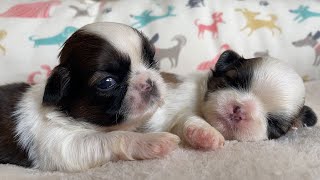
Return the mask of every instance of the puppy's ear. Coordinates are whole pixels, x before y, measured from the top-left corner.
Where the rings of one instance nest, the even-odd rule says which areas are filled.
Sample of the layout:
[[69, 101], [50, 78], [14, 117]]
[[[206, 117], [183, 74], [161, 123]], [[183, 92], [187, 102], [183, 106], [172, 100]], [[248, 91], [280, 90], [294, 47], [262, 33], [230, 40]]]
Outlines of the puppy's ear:
[[67, 95], [70, 88], [70, 73], [68, 69], [64, 67], [58, 66], [52, 71], [52, 72], [51, 76], [48, 78], [44, 93], [43, 100], [42, 104], [43, 103], [45, 105], [57, 105], [61, 100], [61, 99]]
[[240, 63], [241, 59], [243, 59], [240, 55], [235, 52], [231, 50], [226, 50], [228, 51], [224, 51], [220, 56], [215, 66], [215, 72], [218, 74], [224, 73], [228, 71], [234, 67], [235, 67]]
[[307, 106], [303, 106], [303, 107], [300, 112], [298, 116], [293, 123], [293, 127], [300, 128], [298, 127], [309, 126], [314, 126], [317, 122], [317, 117], [315, 113], [311, 108]]

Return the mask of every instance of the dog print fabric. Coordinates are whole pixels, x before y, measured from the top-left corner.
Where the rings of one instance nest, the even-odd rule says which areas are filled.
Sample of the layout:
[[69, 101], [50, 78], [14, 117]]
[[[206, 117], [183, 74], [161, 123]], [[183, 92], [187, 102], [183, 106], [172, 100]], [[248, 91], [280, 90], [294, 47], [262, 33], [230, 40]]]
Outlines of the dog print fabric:
[[52, 6], [60, 4], [60, 1], [58, 0], [49, 0], [51, 1], [41, 2], [37, 2], [23, 3], [12, 6], [11, 8], [4, 12], [0, 14], [0, 17], [8, 17], [27, 18], [48, 18], [50, 9]]
[[29, 40], [34, 42], [34, 47], [37, 47], [45, 45], [56, 45], [61, 46], [66, 41], [68, 37], [74, 33], [77, 29], [77, 28], [71, 26], [67, 26], [61, 32], [56, 35], [50, 37], [42, 38], [36, 38], [35, 36], [31, 36], [30, 35]]
[[148, 36], [156, 49], [155, 59], [159, 61], [161, 70], [183, 74], [195, 71], [206, 71], [213, 68], [219, 56], [224, 50], [233, 49], [245, 57], [271, 56], [285, 61], [296, 69], [305, 80], [311, 80], [320, 79], [320, 11], [319, 0], [293, 0], [289, 3], [285, 0], [274, 1], [268, 0], [226, 0], [222, 1], [200, 0], [183, 0], [179, 1], [159, 0], [137, 0], [133, 2], [129, 0], [110, 1], [106, 0], [97, 1], [91, 0], [72, 0], [68, 1], [56, 0], [1, 0], [0, 5], [0, 84], [20, 81], [24, 81], [34, 85], [47, 77], [51, 70], [58, 62], [57, 56], [65, 40], [80, 27], [93, 22], [108, 21], [123, 23], [138, 29]]

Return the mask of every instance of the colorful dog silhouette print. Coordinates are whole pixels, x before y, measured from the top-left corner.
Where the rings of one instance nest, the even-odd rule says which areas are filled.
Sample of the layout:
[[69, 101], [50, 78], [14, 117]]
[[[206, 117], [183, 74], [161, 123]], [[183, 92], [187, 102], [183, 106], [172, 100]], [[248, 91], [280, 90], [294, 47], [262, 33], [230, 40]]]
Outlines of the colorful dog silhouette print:
[[40, 68], [42, 70], [36, 71], [35, 71], [29, 74], [27, 81], [28, 84], [33, 85], [38, 83], [43, 80], [44, 80], [49, 77], [52, 71], [51, 67], [48, 65], [41, 65]]
[[202, 6], [200, 5], [205, 6], [204, 1], [205, 0], [189, 0], [187, 5], [185, 5], [191, 8], [199, 7]]
[[269, 2], [264, 0], [261, 0], [259, 3], [259, 5], [264, 6], [268, 6], [269, 4]]
[[5, 12], [0, 14], [0, 17], [7, 17], [26, 18], [47, 18], [49, 17], [49, 13], [52, 6], [60, 4], [60, 1], [58, 0], [48, 0], [50, 1], [42, 2], [36, 2], [20, 4], [14, 6], [9, 9]]
[[[7, 35], [7, 32], [4, 30], [0, 30], [0, 41], [4, 39]], [[0, 55], [5, 55], [6, 54], [6, 50], [4, 46], [0, 44]]]
[[226, 50], [229, 50], [230, 48], [231, 47], [227, 44], [222, 44], [224, 45], [220, 46], [220, 50], [219, 50], [218, 54], [216, 54], [212, 60], [205, 61], [200, 64], [197, 66], [197, 70], [201, 71], [205, 71], [208, 70], [214, 66], [223, 52]]
[[[183, 35], [177, 35], [173, 37], [171, 41], [177, 41], [177, 44], [173, 46], [166, 48], [160, 48], [156, 47], [155, 59], [159, 62], [167, 59], [169, 60], [171, 64], [171, 68], [177, 67], [178, 65], [179, 56], [182, 49], [186, 44], [187, 40], [185, 36]], [[149, 42], [154, 43], [158, 40], [159, 36], [158, 34], [155, 34], [150, 40]]]
[[69, 5], [69, 9], [70, 8], [76, 11], [76, 15], [75, 13], [74, 18], [82, 16], [89, 16], [88, 9], [81, 9], [78, 7], [73, 5]]
[[320, 38], [320, 31], [317, 31], [313, 36], [312, 33], [310, 33], [304, 38], [300, 40], [298, 40], [291, 43], [296, 47], [301, 47], [308, 46], [313, 48], [315, 52], [315, 59], [313, 65], [315, 66], [319, 66], [320, 62], [320, 42], [319, 42], [316, 40]]
[[294, 18], [295, 21], [299, 21], [297, 22], [300, 23], [311, 17], [320, 17], [320, 12], [318, 13], [319, 12], [314, 12], [309, 10], [309, 6], [305, 6], [301, 5], [296, 9], [292, 10], [289, 10], [289, 12], [296, 14], [298, 15]]
[[253, 32], [253, 31], [257, 30], [261, 28], [268, 28], [272, 33], [273, 36], [274, 34], [274, 33], [273, 29], [277, 29], [281, 34], [281, 29], [275, 23], [277, 19], [277, 16], [273, 14], [269, 14], [269, 15], [271, 18], [270, 20], [266, 20], [256, 19], [256, 15], [257, 16], [261, 13], [257, 12], [249, 11], [249, 10], [245, 8], [243, 9], [236, 9], [236, 11], [241, 12], [246, 19], [247, 20], [246, 25], [240, 30], [242, 31], [248, 28], [250, 31], [248, 35], [249, 37]]
[[131, 26], [135, 28], [141, 28], [145, 26], [154, 21], [165, 18], [173, 16], [177, 16], [174, 14], [172, 14], [172, 12], [174, 9], [174, 7], [172, 6], [168, 6], [167, 11], [168, 12], [162, 15], [154, 16], [156, 15], [151, 15], [152, 11], [153, 10], [147, 10], [143, 11], [140, 15], [131, 15], [129, 16], [133, 18], [138, 22], [133, 23]]
[[222, 18], [223, 13], [221, 12], [219, 13], [215, 12], [217, 13], [213, 13], [212, 16], [211, 15], [213, 21], [211, 25], [198, 24], [199, 19], [196, 19], [194, 22], [194, 23], [198, 28], [198, 38], [203, 38], [203, 35], [205, 31], [210, 31], [212, 33], [213, 37], [217, 38], [218, 36], [218, 24], [220, 23], [224, 23], [223, 19]]
[[51, 37], [43, 38], [35, 38], [35, 36], [28, 37], [30, 41], [34, 41], [34, 47], [36, 48], [40, 46], [49, 45], [57, 45], [61, 46], [67, 39], [67, 38], [77, 30], [77, 28], [71, 26], [67, 26], [62, 32], [58, 34]]

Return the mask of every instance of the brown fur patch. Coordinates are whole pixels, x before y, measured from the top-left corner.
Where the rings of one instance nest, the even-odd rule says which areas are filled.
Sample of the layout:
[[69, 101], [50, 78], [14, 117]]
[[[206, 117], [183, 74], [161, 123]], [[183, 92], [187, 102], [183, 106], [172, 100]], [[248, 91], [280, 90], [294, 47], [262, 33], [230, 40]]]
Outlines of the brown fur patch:
[[21, 83], [22, 84], [14, 84], [2, 86], [0, 88], [0, 128], [1, 132], [0, 135], [0, 163], [3, 164], [8, 164], [6, 163], [14, 164], [26, 167], [30, 167], [31, 163], [28, 159], [26, 151], [19, 146], [15, 137], [14, 128], [15, 130], [15, 119], [12, 115], [16, 109], [16, 106], [20, 99], [22, 95], [29, 87], [29, 85]]
[[176, 88], [183, 82], [181, 78], [179, 78], [181, 77], [177, 75], [172, 73], [162, 72], [160, 73], [162, 78], [163, 78], [165, 83], [171, 88]]

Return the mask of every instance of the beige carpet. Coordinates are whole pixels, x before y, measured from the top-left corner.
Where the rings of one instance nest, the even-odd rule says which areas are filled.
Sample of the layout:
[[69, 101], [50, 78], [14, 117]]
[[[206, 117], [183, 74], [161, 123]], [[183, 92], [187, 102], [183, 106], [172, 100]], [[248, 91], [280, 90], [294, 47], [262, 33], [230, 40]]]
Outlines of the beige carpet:
[[[207, 179], [223, 179], [230, 180], [235, 179], [258, 180], [267, 179], [302, 180], [320, 179], [320, 126], [312, 128], [305, 128], [292, 132], [277, 140], [248, 143], [232, 141], [227, 142], [223, 149], [213, 152], [203, 152], [181, 148], [177, 150], [169, 156], [161, 160], [111, 162], [101, 167], [97, 168], [81, 173], [68, 173], [68, 174], [56, 172], [52, 173], [48, 172], [40, 172], [36, 170], [26, 169], [9, 165], [0, 165], [0, 179], [101, 179], [112, 179], [116, 180], [129, 179], [150, 179], [154, 180], [185, 179], [183, 180], [192, 179], [198, 180]], [[317, 113], [320, 118], [320, 82], [310, 82], [306, 84], [307, 88], [307, 94], [306, 101]]]

